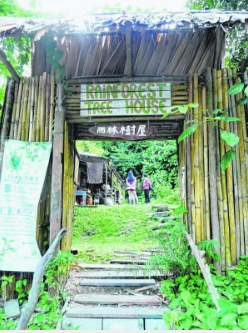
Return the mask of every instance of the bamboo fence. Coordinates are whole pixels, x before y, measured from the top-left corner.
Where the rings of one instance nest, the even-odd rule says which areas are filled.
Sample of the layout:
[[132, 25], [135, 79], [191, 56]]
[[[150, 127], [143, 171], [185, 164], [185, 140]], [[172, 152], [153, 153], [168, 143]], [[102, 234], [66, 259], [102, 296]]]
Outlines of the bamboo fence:
[[[15, 83], [11, 79], [7, 86], [4, 110], [1, 121], [1, 151], [3, 151], [5, 141], [9, 139], [31, 142], [47, 142], [53, 140], [54, 122], [55, 111], [58, 111], [57, 100], [57, 90], [54, 76], [46, 73], [39, 77], [21, 78], [20, 83]], [[72, 226], [74, 211], [74, 168], [73, 157], [74, 151], [73, 130], [72, 126], [68, 127], [66, 123], [66, 129], [64, 137], [64, 159], [63, 163], [64, 173], [63, 179], [64, 183], [63, 218], [63, 224], [69, 231], [66, 236], [61, 245], [62, 250], [71, 249]], [[52, 157], [49, 164], [47, 173], [38, 207], [36, 230], [36, 240], [42, 255], [47, 251], [49, 245], [50, 223], [51, 184], [52, 174]], [[26, 273], [16, 274], [12, 284], [5, 288], [4, 292], [4, 296], [8, 299], [12, 298], [14, 293], [16, 281], [24, 278], [28, 280], [27, 289], [32, 281], [32, 274]], [[11, 272], [1, 272], [7, 276], [14, 274]]]
[[[190, 188], [186, 190], [192, 195], [186, 200], [191, 203], [191, 219], [190, 224], [192, 236], [195, 242], [210, 239], [215, 239], [220, 243], [221, 265], [221, 270], [225, 271], [227, 267], [237, 265], [240, 255], [248, 254], [248, 167], [247, 132], [245, 112], [247, 106], [237, 106], [237, 101], [244, 96], [240, 93], [234, 96], [228, 94], [228, 90], [236, 83], [241, 82], [235, 71], [225, 69], [219, 70], [212, 69], [210, 73], [210, 82], [203, 80], [199, 83], [198, 76], [194, 75], [189, 87], [189, 101], [200, 104], [198, 108], [191, 109], [191, 119], [199, 123], [198, 129], [190, 139], [190, 150], [186, 150], [186, 154], [190, 153], [190, 165], [186, 163], [183, 150], [184, 142], [179, 144], [179, 177], [182, 168], [190, 169]], [[220, 137], [223, 130], [232, 132], [240, 137], [240, 143], [231, 149], [236, 150], [236, 155], [225, 171], [221, 171], [220, 160], [230, 148]], [[204, 116], [210, 116], [213, 110], [217, 108], [227, 112], [230, 117], [239, 117], [241, 122], [229, 122], [219, 121], [218, 126], [204, 120]], [[210, 169], [213, 160], [215, 164], [214, 169], [215, 185], [210, 180], [211, 174]], [[212, 199], [216, 196], [217, 218], [213, 219], [214, 207]], [[180, 185], [180, 189], [188, 184], [181, 176], [180, 183], [184, 181], [184, 186]], [[210, 139], [214, 141], [214, 150], [210, 144]], [[213, 133], [213, 139], [209, 138], [209, 133]]]

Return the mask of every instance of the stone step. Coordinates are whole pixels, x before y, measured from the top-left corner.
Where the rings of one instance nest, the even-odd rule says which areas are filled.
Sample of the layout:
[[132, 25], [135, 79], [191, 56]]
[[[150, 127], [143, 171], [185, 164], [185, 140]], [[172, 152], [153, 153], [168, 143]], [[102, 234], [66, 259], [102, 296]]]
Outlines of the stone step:
[[153, 209], [158, 212], [168, 211], [169, 209], [170, 208], [166, 205], [153, 205], [152, 208]]
[[160, 277], [165, 276], [158, 271], [144, 272], [144, 270], [135, 270], [127, 271], [129, 270], [125, 271], [99, 271], [85, 272], [81, 272], [77, 274], [75, 274], [75, 277], [80, 278], [86, 278], [90, 279], [94, 278], [101, 279], [106, 279], [110, 278], [115, 279], [121, 279], [126, 278], [124, 279], [131, 278], [142, 279], [147, 278]]
[[84, 286], [89, 286], [108, 287], [133, 287], [146, 286], [155, 285], [156, 283], [154, 279], [83, 279], [79, 284], [79, 285]]
[[113, 319], [104, 318], [106, 319], [98, 318], [64, 318], [62, 325], [62, 330], [66, 330], [74, 328], [78, 328], [78, 330], [114, 330], [116, 331], [123, 330], [127, 331], [132, 330], [165, 330], [165, 324], [163, 319], [127, 319], [120, 318], [122, 319], [118, 319], [111, 318]]
[[74, 297], [74, 302], [81, 304], [92, 304], [111, 305], [115, 304], [128, 305], [135, 305], [154, 306], [158, 306], [162, 305], [162, 303], [158, 296], [149, 296], [141, 295], [137, 296], [123, 295], [87, 295], [79, 294]]
[[129, 259], [125, 259], [121, 260], [123, 259], [117, 260], [119, 259], [114, 259], [109, 262], [112, 264], [139, 264], [141, 265], [146, 263], [146, 260], [141, 260], [141, 259], [139, 260], [133, 259], [127, 260]]
[[110, 270], [108, 269], [114, 270], [125, 269], [130, 270], [132, 269], [137, 270], [138, 267], [140, 270], [146, 268], [142, 265], [140, 266], [136, 265], [132, 265], [114, 264], [88, 264], [82, 263], [77, 265], [82, 269], [89, 269]]
[[133, 319], [131, 318], [156, 319], [161, 319], [164, 311], [170, 311], [169, 308], [164, 306], [160, 308], [153, 308], [149, 309], [140, 307], [141, 308], [134, 307], [122, 308], [124, 307], [119, 308], [115, 307], [86, 307], [76, 308], [76, 307], [68, 309], [65, 315], [68, 318], [128, 318]]

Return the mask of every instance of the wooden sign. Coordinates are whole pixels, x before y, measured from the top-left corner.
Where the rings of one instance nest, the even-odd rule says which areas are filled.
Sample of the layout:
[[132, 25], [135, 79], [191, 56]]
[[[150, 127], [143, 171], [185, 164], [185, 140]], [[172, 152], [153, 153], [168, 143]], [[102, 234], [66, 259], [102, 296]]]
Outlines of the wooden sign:
[[133, 83], [127, 82], [129, 83], [101, 84], [81, 84], [81, 100], [80, 115], [83, 117], [92, 117], [135, 116], [146, 116], [163, 115], [167, 113], [166, 108], [167, 107], [171, 106], [171, 87], [170, 83], [159, 82], [155, 83]]
[[105, 125], [103, 124], [99, 125], [89, 128], [90, 133], [101, 137], [114, 138], [120, 138], [124, 140], [135, 141], [141, 140], [145, 140], [150, 136], [153, 134], [154, 128], [151, 126], [147, 124], [135, 123], [113, 123], [110, 125]]

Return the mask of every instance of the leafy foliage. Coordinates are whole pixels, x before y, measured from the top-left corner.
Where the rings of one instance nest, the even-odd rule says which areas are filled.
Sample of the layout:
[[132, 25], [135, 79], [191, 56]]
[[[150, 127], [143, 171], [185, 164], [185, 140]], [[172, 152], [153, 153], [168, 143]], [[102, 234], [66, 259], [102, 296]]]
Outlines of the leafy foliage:
[[147, 269], [150, 270], [155, 269], [161, 271], [165, 273], [173, 272], [173, 275], [178, 276], [186, 274], [191, 271], [196, 264], [195, 258], [191, 254], [185, 235], [184, 230], [186, 230], [186, 226], [181, 223], [179, 219], [177, 221], [173, 221], [164, 223], [161, 229], [158, 234], [154, 233], [154, 237], [158, 245], [157, 247], [159, 252], [150, 258], [147, 263]]
[[121, 142], [123, 141], [107, 142], [108, 141], [102, 142], [102, 146], [105, 151], [103, 155], [110, 157], [117, 170], [124, 179], [126, 179], [128, 171], [132, 170], [137, 178], [140, 186], [141, 183], [141, 177], [143, 172], [147, 173], [149, 178], [153, 183], [155, 191], [159, 193], [161, 189], [164, 189], [168, 186], [176, 187], [178, 183], [178, 176], [177, 169], [178, 165], [177, 154], [177, 150], [176, 141], [167, 141], [164, 142], [160, 141]]
[[242, 256], [239, 265], [234, 270], [228, 271], [228, 276], [218, 276], [212, 275], [213, 280], [220, 296], [219, 302], [220, 312], [216, 310], [213, 304], [205, 282], [200, 271], [194, 271], [187, 275], [171, 280], [163, 281], [161, 290], [170, 301], [169, 306], [173, 312], [165, 312], [163, 315], [167, 329], [171, 329], [174, 326], [176, 330], [182, 329], [185, 330], [235, 330], [248, 330], [248, 267], [248, 256]]

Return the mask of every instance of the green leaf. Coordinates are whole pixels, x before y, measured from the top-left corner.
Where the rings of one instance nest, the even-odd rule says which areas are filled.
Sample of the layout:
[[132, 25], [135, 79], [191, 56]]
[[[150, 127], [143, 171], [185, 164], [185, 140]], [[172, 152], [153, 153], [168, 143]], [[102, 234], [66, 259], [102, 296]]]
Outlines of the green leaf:
[[18, 280], [16, 283], [16, 288], [18, 288], [22, 286], [22, 280]]
[[244, 86], [244, 85], [245, 84], [240, 82], [236, 84], [228, 90], [228, 94], [231, 95], [235, 95], [243, 90]]
[[222, 157], [221, 162], [221, 167], [222, 171], [225, 171], [230, 162], [233, 160], [236, 154], [236, 152], [232, 150], [230, 150]]
[[231, 313], [227, 313], [229, 314], [224, 315], [222, 319], [221, 320], [221, 325], [224, 326], [234, 325], [235, 323], [235, 319], [236, 321], [237, 314]]
[[224, 119], [222, 119], [226, 122], [237, 121], [241, 121], [240, 118], [234, 117], [227, 117]]
[[213, 112], [213, 114], [217, 114], [223, 110], [221, 109], [215, 109]]
[[184, 106], [179, 106], [178, 108], [178, 112], [185, 114], [186, 114], [188, 110], [188, 106], [186, 105], [182, 105]]
[[179, 215], [179, 214], [188, 212], [187, 209], [186, 209], [181, 205], [174, 210], [174, 214]]
[[236, 145], [239, 141], [239, 137], [235, 134], [231, 132], [223, 131], [221, 133], [221, 139], [225, 141], [228, 145], [232, 147]]
[[236, 104], [237, 106], [242, 105], [244, 105], [248, 103], [248, 97], [244, 97], [240, 99], [239, 100]]
[[247, 85], [244, 92], [246, 96], [247, 98], [248, 96], [248, 87]]
[[244, 303], [242, 304], [238, 307], [238, 311], [236, 311], [240, 314], [248, 313], [248, 303]]
[[25, 287], [27, 284], [27, 279], [24, 279], [22, 282]]
[[200, 105], [197, 103], [191, 103], [186, 106], [189, 108], [196, 108]]
[[248, 316], [242, 316], [238, 318], [238, 324], [243, 330], [247, 330], [248, 328]]
[[178, 139], [178, 143], [179, 143], [187, 137], [194, 133], [198, 127], [198, 124], [194, 124], [192, 125], [185, 130], [179, 137]]

